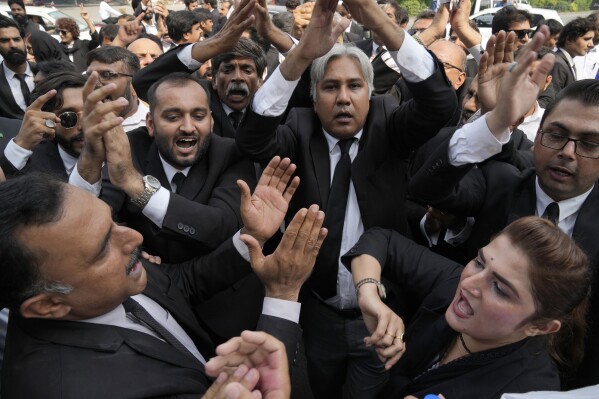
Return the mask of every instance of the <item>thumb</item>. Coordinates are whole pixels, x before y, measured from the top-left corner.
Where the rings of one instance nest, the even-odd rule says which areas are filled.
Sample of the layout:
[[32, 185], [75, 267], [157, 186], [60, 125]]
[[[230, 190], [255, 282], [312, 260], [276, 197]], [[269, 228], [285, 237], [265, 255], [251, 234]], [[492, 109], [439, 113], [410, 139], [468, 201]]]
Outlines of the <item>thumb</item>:
[[240, 179], [236, 182], [241, 192], [241, 208], [242, 210], [251, 207], [251, 194], [250, 189], [246, 182]]
[[242, 234], [239, 239], [248, 247], [250, 258], [250, 262], [253, 269], [261, 266], [264, 262], [264, 256], [262, 250], [258, 241], [252, 236], [248, 234]]

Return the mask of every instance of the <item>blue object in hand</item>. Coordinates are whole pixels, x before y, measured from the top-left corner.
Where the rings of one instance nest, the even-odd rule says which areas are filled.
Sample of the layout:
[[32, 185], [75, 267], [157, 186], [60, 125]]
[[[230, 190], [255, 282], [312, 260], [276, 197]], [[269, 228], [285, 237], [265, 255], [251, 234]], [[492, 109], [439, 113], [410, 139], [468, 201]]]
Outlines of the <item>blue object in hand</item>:
[[438, 395], [432, 394], [428, 394], [422, 399], [440, 399]]

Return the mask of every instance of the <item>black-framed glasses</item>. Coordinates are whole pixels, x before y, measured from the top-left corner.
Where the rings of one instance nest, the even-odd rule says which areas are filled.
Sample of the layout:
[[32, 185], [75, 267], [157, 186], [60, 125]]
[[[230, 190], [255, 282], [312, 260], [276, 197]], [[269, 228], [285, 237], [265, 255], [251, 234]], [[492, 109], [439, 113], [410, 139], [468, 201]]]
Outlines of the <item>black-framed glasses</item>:
[[539, 128], [539, 132], [541, 135], [541, 139], [540, 143], [545, 147], [557, 150], [562, 150], [570, 141], [574, 142], [576, 154], [582, 157], [595, 159], [599, 158], [599, 141], [596, 142], [587, 140], [573, 139], [561, 133], [544, 131]]
[[77, 125], [78, 121], [78, 114], [75, 112], [71, 111], [67, 111], [62, 113], [58, 116], [60, 120], [60, 124], [66, 129], [71, 129], [75, 127]]
[[534, 33], [534, 30], [530, 29], [522, 29], [520, 30], [508, 30], [508, 32], [514, 32], [519, 40], [523, 40], [527, 35], [530, 39]]
[[443, 65], [445, 69], [455, 69], [459, 71], [460, 72], [464, 72], [464, 70], [458, 67], [446, 62], [442, 62]]
[[123, 73], [108, 71], [97, 71], [98, 73], [98, 77], [100, 82], [105, 83], [109, 81], [111, 81], [121, 76], [132, 77], [133, 75], [131, 74]]
[[427, 29], [425, 28], [412, 28], [408, 29], [408, 34], [413, 35], [416, 33], [420, 33]]
[[62, 30], [61, 29], [57, 30], [58, 34], [61, 35], [66, 36], [68, 32], [67, 30]]

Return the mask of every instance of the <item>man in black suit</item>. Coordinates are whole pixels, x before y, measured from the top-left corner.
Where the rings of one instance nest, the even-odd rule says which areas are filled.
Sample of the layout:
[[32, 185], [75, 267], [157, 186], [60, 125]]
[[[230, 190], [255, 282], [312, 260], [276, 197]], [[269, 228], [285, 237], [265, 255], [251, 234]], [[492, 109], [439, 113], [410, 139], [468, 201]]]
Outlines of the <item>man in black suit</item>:
[[555, 53], [556, 59], [552, 74], [552, 80], [554, 89], [556, 93], [577, 80], [577, 74], [573, 58], [577, 56], [585, 56], [594, 46], [593, 42], [595, 25], [591, 21], [585, 18], [576, 18], [565, 25], [558, 39], [557, 44], [558, 49]]
[[6, 147], [0, 157], [0, 165], [8, 177], [36, 171], [51, 174], [66, 182], [75, 165], [83, 147], [83, 132], [81, 128], [80, 112], [83, 108], [82, 90], [86, 80], [82, 75], [72, 72], [64, 72], [52, 75], [40, 83], [32, 93], [33, 103], [28, 107], [19, 131], [15, 138], [7, 143]]
[[[84, 151], [75, 174], [71, 177], [71, 181], [100, 197], [111, 206], [117, 219], [142, 233], [147, 250], [169, 262], [179, 262], [210, 252], [234, 233], [242, 224], [239, 212], [239, 189], [235, 181], [242, 179], [252, 186], [256, 183], [253, 164], [241, 157], [233, 140], [212, 135], [207, 93], [197, 80], [185, 73], [167, 75], [151, 87], [149, 94], [150, 111], [146, 119], [147, 127], [137, 129], [128, 133], [131, 154], [129, 158], [135, 168], [119, 170], [119, 175], [105, 175], [100, 185], [99, 173], [103, 163], [95, 152]], [[102, 128], [102, 113], [91, 105], [91, 99], [87, 96], [83, 130], [87, 134]], [[112, 106], [120, 110], [127, 102], [122, 99], [111, 102]], [[111, 85], [99, 92], [110, 95], [117, 89]], [[103, 97], [92, 97], [97, 108]], [[95, 82], [98, 78], [96, 71], [92, 75]]]
[[[351, 276], [339, 262], [339, 255], [350, 249], [365, 228], [372, 226], [386, 226], [408, 234], [403, 207], [406, 183], [404, 162], [409, 153], [432, 137], [447, 122], [457, 106], [456, 97], [443, 72], [443, 67], [421, 46], [412, 39], [371, 0], [354, 0], [345, 2], [354, 16], [360, 15], [362, 24], [373, 28], [396, 60], [415, 95], [414, 100], [401, 109], [391, 98], [384, 96], [370, 98], [372, 87], [372, 69], [369, 61], [362, 51], [354, 47], [333, 46], [335, 40], [345, 27], [343, 22], [332, 29], [329, 24], [335, 8], [329, 9], [318, 1], [314, 7], [311, 20], [299, 43], [280, 66], [258, 91], [237, 133], [236, 140], [241, 150], [254, 161], [263, 163], [276, 154], [288, 156], [298, 164], [298, 171], [302, 184], [292, 204], [294, 209], [309, 203], [316, 203], [329, 210], [340, 204], [347, 205], [347, 209], [336, 209], [339, 221], [335, 223], [328, 221], [329, 235], [311, 279], [312, 284], [304, 302], [303, 323], [310, 376], [315, 397], [338, 398], [346, 381], [346, 391], [363, 398], [373, 397], [386, 378], [384, 367], [372, 348], [364, 347], [363, 338], [369, 334], [358, 312]], [[311, 62], [313, 108], [291, 110], [284, 125], [278, 124], [298, 80]], [[340, 194], [335, 181], [342, 156], [345, 170], [350, 170], [351, 178], [345, 185], [346, 192], [334, 201], [332, 197]], [[413, 54], [414, 63], [404, 60], [405, 52]], [[331, 230], [336, 231], [336, 238], [331, 239]]]
[[[599, 236], [596, 221], [599, 214], [599, 131], [595, 128], [596, 115], [599, 110], [599, 86], [595, 80], [578, 81], [567, 87], [557, 98], [554, 104], [546, 109], [533, 148], [535, 167], [522, 171], [505, 162], [489, 162], [477, 169], [472, 169], [473, 165], [500, 151], [503, 144], [509, 140], [509, 128], [531, 107], [553, 63], [552, 53], [545, 56], [529, 79], [527, 67], [535, 60], [527, 53], [543, 44], [548, 31], [545, 27], [539, 37], [535, 36], [529, 48], [525, 48], [520, 59], [527, 61], [515, 65], [503, 80], [495, 109], [478, 120], [461, 128], [434, 153], [410, 182], [410, 192], [413, 196], [442, 210], [474, 217], [476, 221], [466, 246], [471, 256], [496, 233], [516, 218], [529, 215], [543, 216], [552, 220], [586, 252], [595, 270], [599, 265]], [[563, 386], [580, 387], [599, 383], [599, 371], [595, 366], [599, 358], [599, 320], [596, 316], [599, 303], [599, 297], [592, 288], [589, 316], [589, 332], [585, 357], [580, 368], [564, 379]], [[486, 84], [479, 84], [479, 90], [495, 90], [495, 84], [489, 85], [491, 74], [485, 76]], [[505, 71], [505, 65], [485, 66], [484, 70]], [[468, 144], [460, 149], [458, 142], [465, 139]], [[593, 286], [597, 288], [598, 279], [594, 278]], [[488, 62], [485, 55], [480, 64]]]
[[45, 32], [45, 29], [37, 23], [29, 19], [26, 12], [26, 8], [24, 2], [20, 0], [9, 0], [8, 4], [10, 8], [12, 17], [22, 28], [26, 34], [41, 30]]
[[27, 61], [27, 54], [24, 39], [24, 32], [13, 19], [0, 15], [0, 54], [3, 58], [0, 68], [0, 116], [9, 118], [22, 119], [26, 108], [31, 103], [30, 94], [34, 86], [33, 80], [35, 72]]
[[[82, 190], [36, 173], [1, 184], [0, 190], [3, 205], [0, 226], [3, 237], [12, 237], [0, 244], [1, 282], [0, 306], [11, 310], [2, 379], [3, 398], [199, 397], [210, 384], [204, 370], [205, 361], [214, 355], [214, 345], [193, 313], [196, 305], [252, 271], [241, 248], [250, 253], [253, 267], [264, 284], [265, 293], [263, 312], [257, 322], [257, 328], [273, 334], [284, 342], [293, 365], [301, 332], [295, 320], [299, 311], [296, 303], [301, 285], [309, 275], [319, 248], [327, 232], [321, 227], [325, 215], [315, 206], [301, 212], [289, 226], [281, 244], [274, 254], [266, 257], [262, 255], [259, 242], [278, 229], [298, 180], [290, 181], [294, 166], [287, 160], [274, 159], [266, 170], [259, 190], [250, 198], [248, 189], [244, 194], [245, 235], [227, 240], [212, 255], [175, 265], [154, 265], [139, 259], [142, 236], [133, 229], [114, 223], [108, 206]], [[109, 169], [118, 168], [122, 160], [118, 153], [126, 137], [121, 131], [113, 130], [100, 137], [100, 146], [105, 145]], [[228, 308], [231, 323], [235, 323], [235, 309]]]

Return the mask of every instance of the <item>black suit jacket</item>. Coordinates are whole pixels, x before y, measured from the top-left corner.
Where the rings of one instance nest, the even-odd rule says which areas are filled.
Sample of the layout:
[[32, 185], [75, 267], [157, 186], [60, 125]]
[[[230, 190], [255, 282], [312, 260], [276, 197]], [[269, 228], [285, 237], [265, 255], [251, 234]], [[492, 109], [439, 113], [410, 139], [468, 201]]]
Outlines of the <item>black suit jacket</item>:
[[408, 394], [421, 398], [432, 392], [456, 399], [499, 399], [503, 393], [517, 393], [541, 390], [559, 390], [558, 373], [546, 349], [543, 338], [526, 339], [516, 343], [466, 356], [433, 370], [429, 370], [451, 341], [456, 339], [456, 334], [447, 323], [444, 313], [455, 295], [462, 269], [460, 265], [433, 253], [395, 232], [379, 229], [373, 229], [366, 232], [343, 259], [347, 266], [352, 257], [363, 254], [374, 256], [383, 267], [383, 275], [400, 286], [401, 290], [406, 292], [411, 304], [417, 307], [416, 313], [407, 324], [405, 333], [406, 351], [391, 371], [392, 375], [390, 381], [380, 394], [380, 398], [402, 398]]
[[22, 119], [17, 119], [2, 117], [0, 117], [0, 153], [4, 154], [3, 153], [5, 148], [9, 141], [15, 137], [18, 133], [20, 129], [22, 123]]
[[[144, 215], [139, 208], [132, 203], [124, 193], [111, 184], [106, 171], [103, 177], [103, 187], [101, 198], [110, 205], [118, 219], [141, 233], [144, 238], [144, 246], [150, 253], [161, 256], [162, 260], [169, 263], [184, 261], [211, 251], [234, 234], [241, 227], [240, 206], [240, 191], [236, 184], [237, 178], [246, 181], [252, 188], [255, 184], [255, 175], [252, 163], [242, 158], [237, 149], [233, 140], [212, 135], [208, 151], [202, 159], [191, 167], [180, 194], [171, 193], [168, 208], [161, 229]], [[146, 128], [138, 128], [128, 133], [134, 165], [142, 175], [151, 175], [157, 178], [163, 187], [170, 191], [171, 187], [164, 172], [156, 144], [148, 134]]]
[[[353, 182], [364, 227], [384, 226], [407, 234], [408, 230], [403, 206], [407, 184], [405, 162], [410, 153], [436, 134], [447, 121], [457, 106], [455, 92], [449, 85], [441, 68], [425, 81], [413, 84], [414, 100], [401, 107], [389, 96], [374, 96], [370, 101], [370, 109], [363, 130], [358, 153], [351, 165]], [[329, 149], [320, 122], [313, 109], [305, 108], [291, 110], [284, 125], [279, 125], [280, 118], [261, 116], [248, 109], [237, 133], [236, 140], [240, 150], [254, 162], [265, 163], [276, 155], [290, 158], [296, 164], [301, 183], [290, 204], [288, 217], [292, 217], [300, 208], [315, 204], [326, 210], [330, 187], [330, 168]], [[311, 280], [321, 278], [322, 269], [317, 261]]]
[[7, 177], [13, 177], [35, 171], [52, 175], [63, 181], [68, 181], [68, 176], [66, 172], [64, 164], [58, 150], [58, 144], [52, 140], [44, 140], [35, 147], [32, 154], [24, 168], [20, 170], [16, 169], [12, 163], [6, 157], [3, 151], [0, 155], [0, 165]]
[[[534, 215], [536, 211], [535, 170], [531, 168], [521, 171], [508, 163], [491, 161], [480, 168], [469, 171], [470, 167], [453, 167], [448, 163], [448, 139], [428, 160], [410, 182], [410, 191], [413, 196], [442, 210], [475, 217], [476, 222], [467, 245], [468, 254], [472, 259], [477, 249], [487, 244], [492, 236], [508, 224], [520, 217]], [[599, 280], [596, 275], [599, 268], [599, 226], [596, 222], [599, 217], [599, 186], [597, 183], [581, 207], [575, 223], [572, 238], [585, 252], [590, 259], [594, 275], [592, 285], [591, 304], [588, 315], [589, 328], [585, 357], [573, 381], [567, 383], [573, 387], [589, 386], [599, 383], [599, 368], [595, 366], [599, 360]]]
[[[374, 78], [373, 82], [374, 88], [373, 94], [378, 95], [385, 94], [390, 90], [401, 75], [397, 72], [388, 66], [386, 64], [382, 59], [382, 53], [375, 55], [371, 62], [374, 72]], [[370, 58], [373, 50], [373, 39], [367, 39], [354, 42], [354, 45], [359, 48]]]
[[[0, 63], [0, 117], [3, 117], [17, 119], [23, 119], [24, 115], [24, 111], [19, 107], [15, 101], [10, 87], [7, 80], [3, 67], [3, 63]], [[34, 65], [30, 63], [30, 66], [33, 70]]]
[[555, 55], [555, 63], [553, 69], [551, 73], [552, 77], [552, 84], [556, 95], [565, 87], [570, 84], [576, 81], [573, 71], [565, 55], [561, 49], [554, 53]]
[[[113, 326], [80, 322], [39, 319], [25, 319], [12, 312], [10, 318], [2, 380], [3, 398], [140, 398], [157, 397], [198, 398], [210, 384], [199, 361], [194, 361], [170, 345], [145, 333]], [[194, 316], [194, 308], [204, 300], [251, 271], [249, 265], [239, 255], [230, 240], [208, 257], [176, 265], [158, 265], [144, 264], [148, 274], [148, 285], [143, 293], [160, 304], [173, 316], [194, 342], [199, 351], [207, 359], [214, 355], [214, 345]], [[298, 325], [286, 320], [262, 315], [256, 327], [272, 334], [284, 342], [293, 361], [301, 332]], [[235, 307], [220, 311], [230, 313], [230, 323], [235, 324]]]

